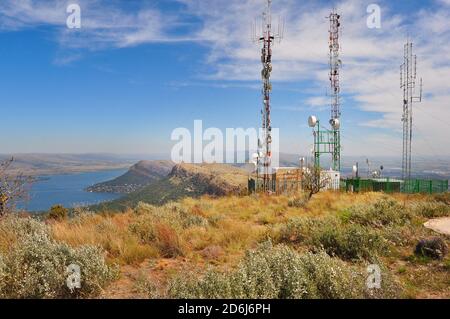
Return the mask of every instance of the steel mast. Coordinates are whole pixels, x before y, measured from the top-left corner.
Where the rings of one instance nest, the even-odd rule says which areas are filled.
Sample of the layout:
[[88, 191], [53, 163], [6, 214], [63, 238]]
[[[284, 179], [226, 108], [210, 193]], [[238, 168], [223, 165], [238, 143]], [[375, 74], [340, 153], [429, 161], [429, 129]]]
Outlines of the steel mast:
[[258, 148], [259, 148], [258, 152], [260, 155], [258, 171], [261, 171], [263, 178], [263, 190], [266, 191], [270, 190], [270, 185], [272, 169], [271, 169], [272, 147], [271, 149], [272, 139], [271, 106], [271, 101], [270, 97], [272, 89], [272, 85], [270, 80], [272, 69], [272, 48], [276, 39], [281, 40], [282, 36], [282, 31], [279, 25], [277, 35], [272, 29], [272, 17], [271, 8], [272, 0], [267, 0], [267, 5], [262, 15], [262, 27], [261, 34], [256, 38], [256, 31], [254, 38], [258, 43], [262, 44], [261, 60], [262, 64], [262, 73], [261, 71], [263, 86], [262, 92], [263, 100], [263, 104], [261, 112], [262, 116], [262, 128], [263, 132], [262, 141], [259, 139]]
[[421, 102], [422, 98], [422, 79], [420, 79], [420, 92], [419, 96], [414, 96], [416, 86], [417, 72], [417, 56], [413, 54], [413, 43], [408, 40], [404, 47], [404, 61], [400, 68], [400, 86], [403, 90], [403, 113], [402, 117], [403, 127], [403, 141], [402, 164], [402, 179], [404, 180], [411, 179], [412, 153], [412, 141], [413, 133], [412, 135], [413, 121], [413, 102]]
[[333, 137], [332, 152], [332, 158], [333, 170], [340, 171], [341, 154], [340, 133], [340, 118], [341, 114], [340, 107], [340, 70], [342, 63], [340, 59], [340, 48], [339, 39], [341, 22], [340, 24], [340, 16], [334, 9], [329, 16], [330, 23], [329, 38], [330, 77], [329, 75], [331, 91], [331, 113], [330, 124], [332, 128]]

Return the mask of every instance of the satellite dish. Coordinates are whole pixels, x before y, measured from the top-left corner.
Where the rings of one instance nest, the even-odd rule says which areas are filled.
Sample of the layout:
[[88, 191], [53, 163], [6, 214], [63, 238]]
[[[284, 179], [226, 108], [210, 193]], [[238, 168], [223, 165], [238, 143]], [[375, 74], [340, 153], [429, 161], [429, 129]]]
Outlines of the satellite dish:
[[252, 155], [252, 159], [251, 162], [253, 165], [257, 165], [258, 159], [259, 158], [257, 153], [255, 153]]
[[314, 116], [310, 116], [308, 119], [308, 125], [311, 127], [315, 127], [317, 123], [317, 118]]
[[339, 119], [334, 119], [330, 120], [330, 123], [333, 129], [338, 130], [340, 127], [340, 123]]

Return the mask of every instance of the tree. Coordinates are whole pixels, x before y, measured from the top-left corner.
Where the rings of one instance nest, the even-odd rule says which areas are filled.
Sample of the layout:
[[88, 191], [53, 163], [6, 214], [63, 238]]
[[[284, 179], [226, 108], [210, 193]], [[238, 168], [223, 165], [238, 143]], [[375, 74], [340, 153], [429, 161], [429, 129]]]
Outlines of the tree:
[[12, 157], [11, 159], [0, 162], [0, 218], [14, 211], [17, 203], [26, 199], [28, 194], [27, 190], [27, 186], [30, 185], [31, 179], [19, 173], [14, 173], [9, 171], [14, 160]]
[[302, 180], [303, 189], [306, 193], [306, 197], [308, 201], [316, 194], [320, 192], [321, 190], [327, 188], [328, 184], [329, 186], [330, 178], [322, 173], [322, 169], [317, 166], [311, 166], [303, 169]]

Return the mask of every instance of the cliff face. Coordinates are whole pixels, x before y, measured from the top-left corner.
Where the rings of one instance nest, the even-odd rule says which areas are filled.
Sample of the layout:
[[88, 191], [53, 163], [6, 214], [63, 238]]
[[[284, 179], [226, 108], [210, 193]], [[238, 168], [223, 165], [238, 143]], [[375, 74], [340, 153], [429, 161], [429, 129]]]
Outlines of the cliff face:
[[176, 183], [191, 184], [193, 189], [202, 189], [207, 194], [221, 196], [229, 194], [236, 194], [242, 191], [246, 187], [247, 179], [247, 175], [245, 171], [228, 165], [218, 164], [204, 164], [200, 165], [184, 164], [174, 165], [174, 167], [169, 175], [172, 182]]
[[174, 165], [169, 174], [164, 178], [157, 180], [138, 190], [129, 194], [121, 199], [111, 203], [112, 207], [121, 209], [130, 207], [134, 207], [137, 203], [142, 202], [159, 205], [171, 201], [175, 201], [181, 198], [188, 197], [198, 197], [203, 195], [220, 196], [231, 194], [238, 194], [247, 188], [247, 173], [243, 170], [228, 165], [220, 164], [204, 164], [200, 165], [188, 164]]

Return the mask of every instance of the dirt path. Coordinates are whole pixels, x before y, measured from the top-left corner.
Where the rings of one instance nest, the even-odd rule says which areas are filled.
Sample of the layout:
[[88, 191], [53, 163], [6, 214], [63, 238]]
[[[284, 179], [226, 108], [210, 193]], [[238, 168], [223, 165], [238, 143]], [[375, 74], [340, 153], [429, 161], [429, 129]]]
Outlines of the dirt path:
[[449, 235], [450, 237], [450, 217], [444, 217], [442, 218], [434, 219], [430, 220], [424, 224], [425, 227], [433, 230], [437, 232], [442, 234]]
[[142, 292], [138, 291], [136, 284], [140, 278], [145, 278], [154, 283], [159, 282], [165, 282], [168, 273], [181, 270], [186, 264], [186, 259], [180, 258], [178, 259], [171, 259], [147, 260], [137, 266], [126, 265], [121, 267], [119, 280], [113, 283], [105, 290], [101, 296], [101, 298], [108, 299], [144, 299], [149, 297]]

